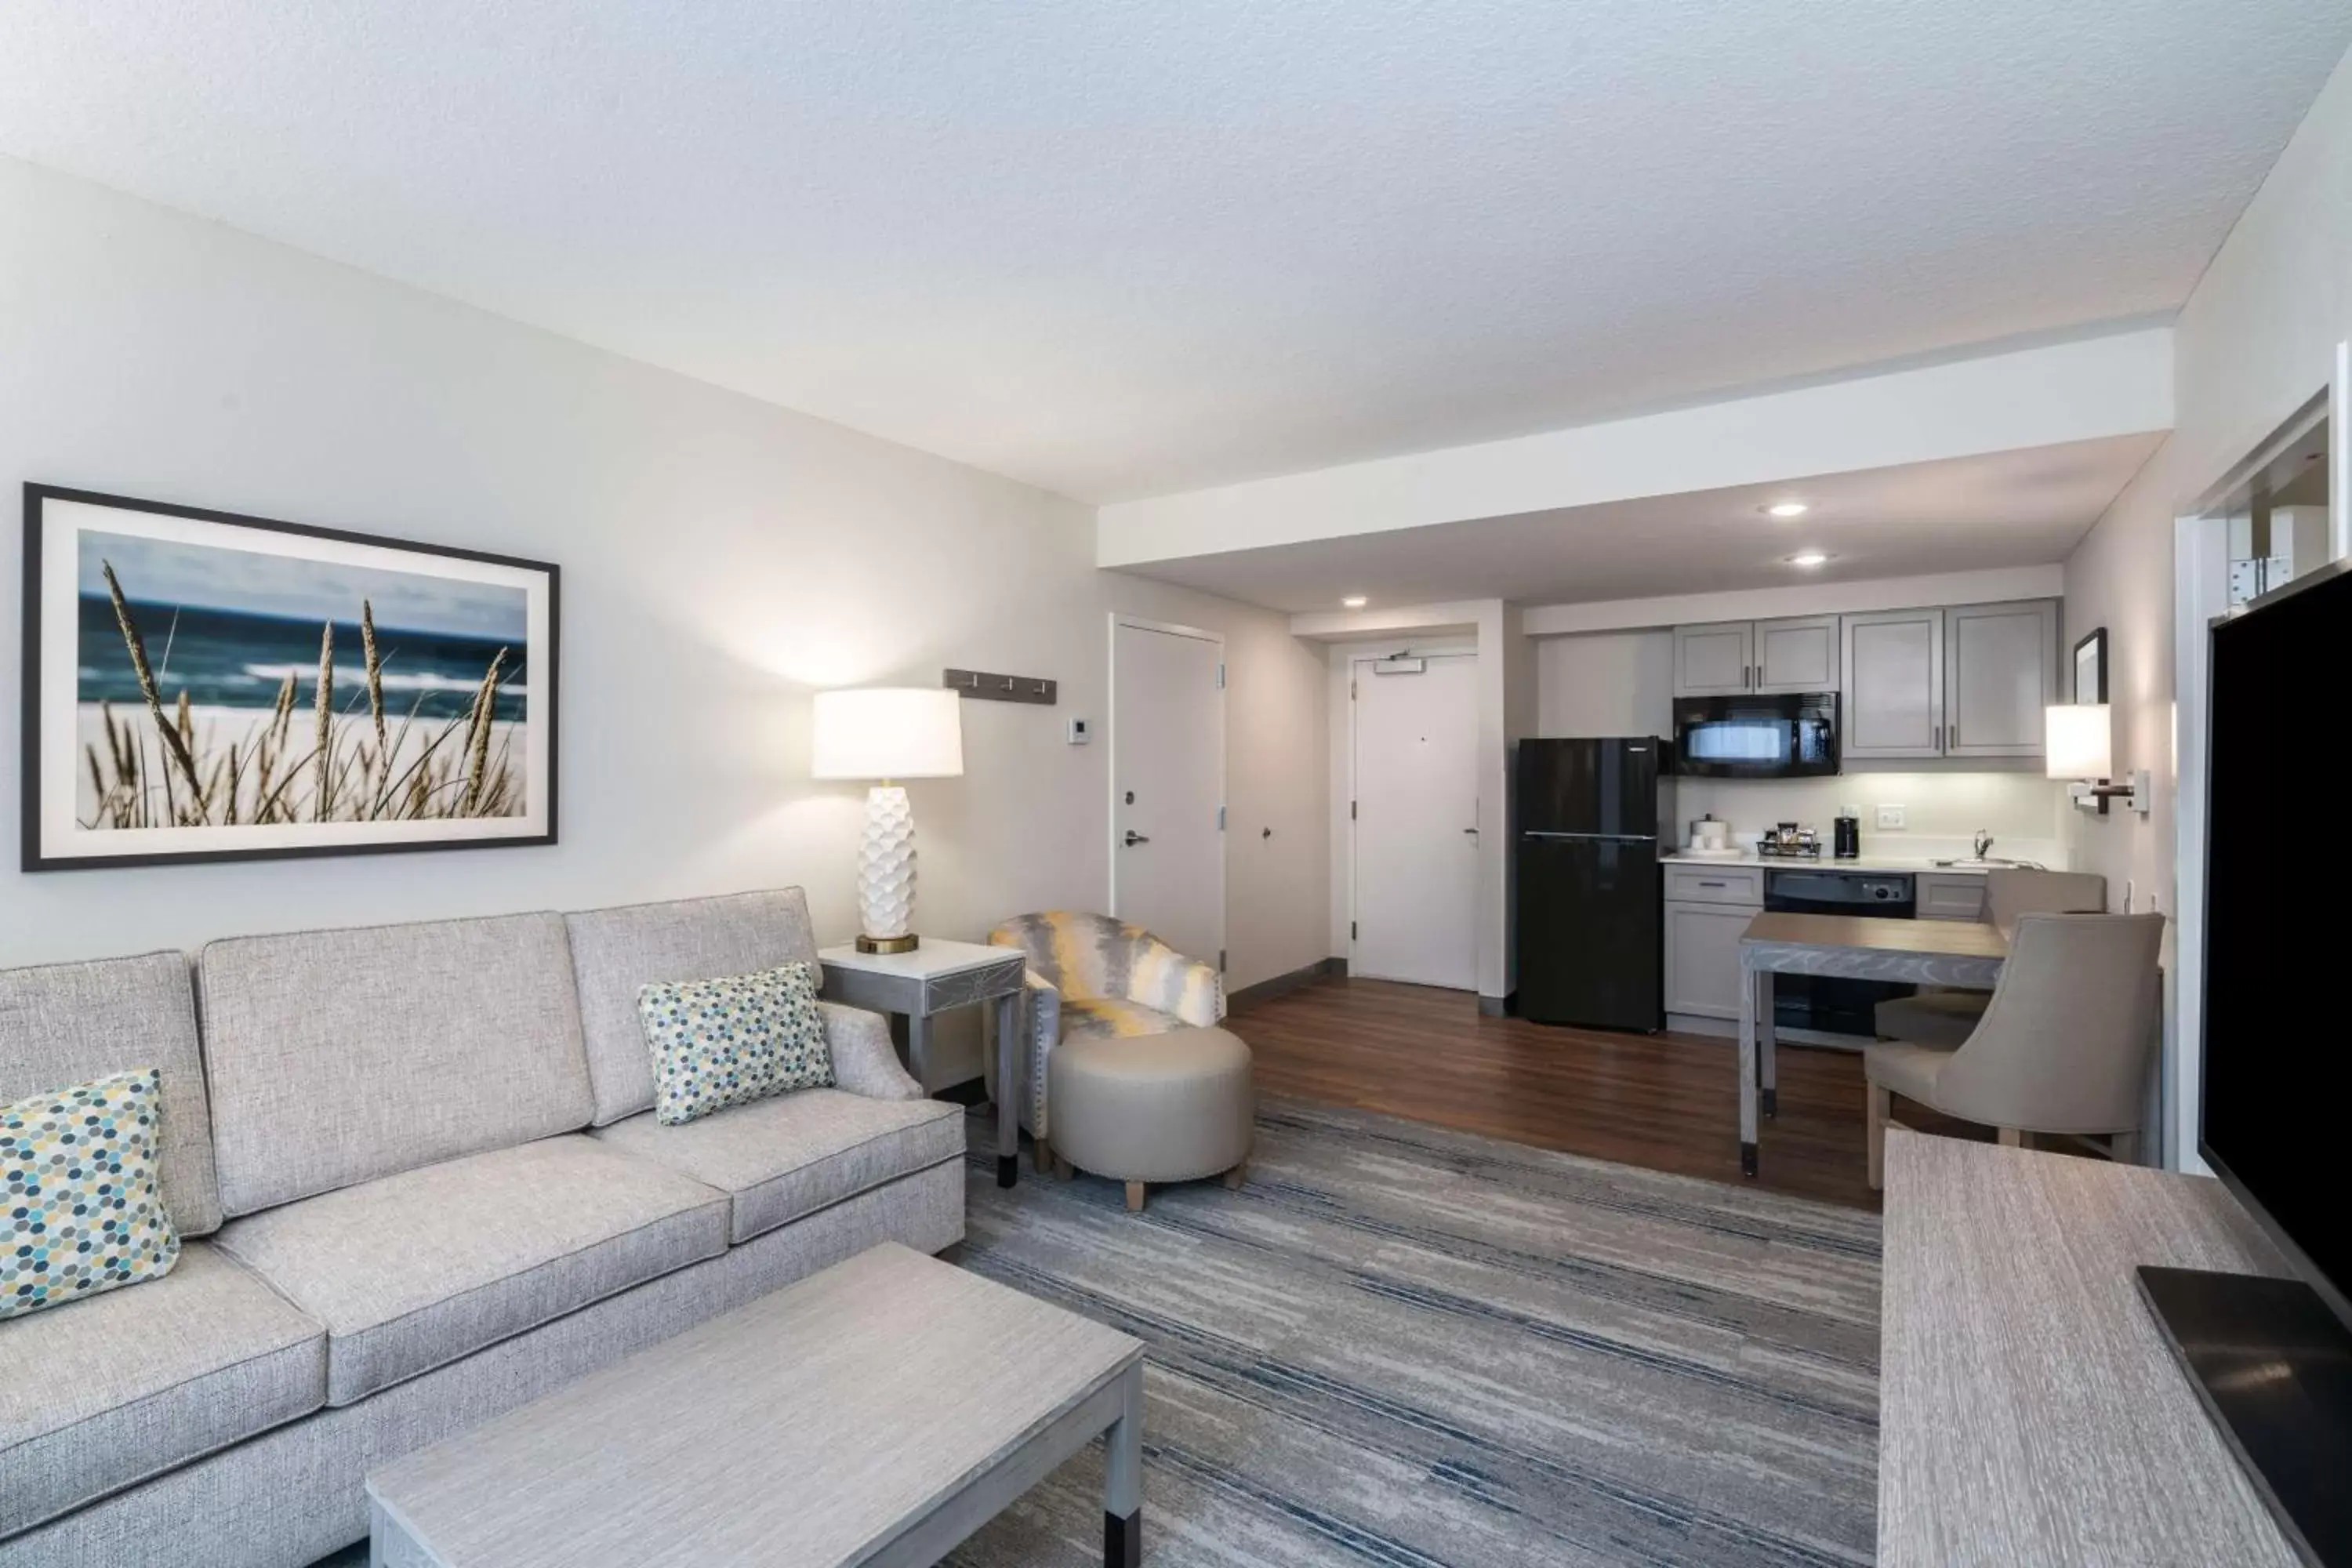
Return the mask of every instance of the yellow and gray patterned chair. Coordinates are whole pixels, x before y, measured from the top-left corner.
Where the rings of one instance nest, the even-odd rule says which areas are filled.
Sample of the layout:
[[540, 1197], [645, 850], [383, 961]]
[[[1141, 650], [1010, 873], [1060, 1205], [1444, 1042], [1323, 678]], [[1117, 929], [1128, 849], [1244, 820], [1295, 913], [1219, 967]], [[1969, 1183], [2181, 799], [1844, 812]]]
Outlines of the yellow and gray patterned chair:
[[1255, 1099], [1248, 1047], [1219, 1026], [1225, 1011], [1222, 983], [1215, 966], [1182, 955], [1141, 928], [1105, 916], [1058, 910], [1013, 917], [990, 931], [991, 942], [1025, 951], [1032, 1021], [1027, 1097], [1020, 1120], [1034, 1137], [1037, 1163], [1068, 1175], [1074, 1168], [1125, 1183], [1129, 1208], [1141, 1208], [1147, 1184], [1223, 1175], [1231, 1187], [1242, 1181], [1254, 1131]]

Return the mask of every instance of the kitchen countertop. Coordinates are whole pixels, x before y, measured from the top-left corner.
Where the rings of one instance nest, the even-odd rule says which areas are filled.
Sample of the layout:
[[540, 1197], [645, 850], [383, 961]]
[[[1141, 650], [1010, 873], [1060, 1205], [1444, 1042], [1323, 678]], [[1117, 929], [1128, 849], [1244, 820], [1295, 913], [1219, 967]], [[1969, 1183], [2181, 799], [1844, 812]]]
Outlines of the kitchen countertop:
[[1750, 849], [1735, 858], [1725, 856], [1696, 856], [1675, 851], [1661, 854], [1660, 864], [1702, 867], [1764, 867], [1774, 869], [1852, 871], [1864, 873], [1981, 875], [1997, 867], [1964, 862], [1948, 866], [1936, 864], [1932, 858], [1899, 856], [1865, 852], [1858, 858], [1838, 858], [1825, 853], [1817, 859], [1780, 857], [1760, 857]]

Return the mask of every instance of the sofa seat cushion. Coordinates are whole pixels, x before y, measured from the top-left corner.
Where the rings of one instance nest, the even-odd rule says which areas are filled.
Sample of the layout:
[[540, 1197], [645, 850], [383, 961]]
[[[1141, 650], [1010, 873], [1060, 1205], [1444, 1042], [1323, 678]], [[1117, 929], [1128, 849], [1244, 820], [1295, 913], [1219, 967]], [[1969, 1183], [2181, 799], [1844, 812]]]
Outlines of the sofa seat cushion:
[[173, 1270], [162, 1279], [0, 1323], [0, 1538], [310, 1413], [325, 1399], [325, 1331], [206, 1242], [186, 1242]]
[[737, 1244], [898, 1177], [962, 1156], [966, 1145], [962, 1108], [936, 1100], [877, 1100], [834, 1089], [815, 1089], [738, 1107], [682, 1125], [664, 1126], [649, 1112], [600, 1130], [593, 1136], [607, 1145], [727, 1193], [732, 1203], [730, 1239]]
[[1111, 998], [1063, 999], [1061, 1005], [1063, 1040], [1133, 1037], [1167, 1033], [1188, 1027], [1176, 1015], [1132, 1002]]
[[232, 1221], [218, 1241], [327, 1329], [327, 1402], [340, 1406], [726, 1248], [726, 1198], [672, 1170], [634, 1160], [583, 1135], [566, 1135], [407, 1172]]

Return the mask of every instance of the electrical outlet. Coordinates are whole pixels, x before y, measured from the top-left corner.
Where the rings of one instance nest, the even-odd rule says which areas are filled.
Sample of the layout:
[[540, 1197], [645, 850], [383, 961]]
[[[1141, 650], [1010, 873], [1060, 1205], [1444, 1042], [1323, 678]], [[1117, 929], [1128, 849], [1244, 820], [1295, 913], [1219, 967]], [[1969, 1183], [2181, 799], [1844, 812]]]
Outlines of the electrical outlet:
[[1902, 805], [1881, 804], [1875, 806], [1875, 826], [1881, 830], [1904, 830], [1906, 826], [1906, 807]]

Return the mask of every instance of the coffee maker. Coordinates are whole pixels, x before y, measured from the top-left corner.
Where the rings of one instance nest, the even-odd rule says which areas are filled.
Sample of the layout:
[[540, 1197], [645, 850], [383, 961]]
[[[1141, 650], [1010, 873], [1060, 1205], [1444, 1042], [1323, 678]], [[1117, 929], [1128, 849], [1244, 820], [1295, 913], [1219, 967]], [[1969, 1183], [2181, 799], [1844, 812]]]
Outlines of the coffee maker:
[[1859, 858], [1859, 817], [1853, 808], [1843, 808], [1833, 820], [1833, 858], [1851, 859]]

